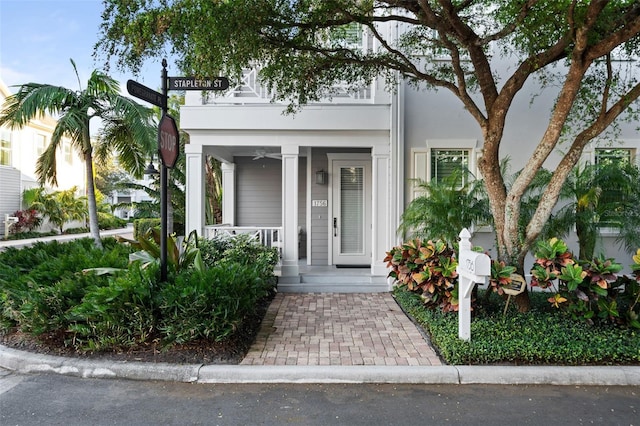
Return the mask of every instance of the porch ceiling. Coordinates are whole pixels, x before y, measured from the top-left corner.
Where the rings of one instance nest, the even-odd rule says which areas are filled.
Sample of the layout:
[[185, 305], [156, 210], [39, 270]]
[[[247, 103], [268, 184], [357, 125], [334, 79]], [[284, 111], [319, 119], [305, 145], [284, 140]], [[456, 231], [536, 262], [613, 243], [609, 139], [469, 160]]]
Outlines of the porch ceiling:
[[[220, 161], [227, 163], [232, 163], [234, 162], [233, 158], [242, 156], [247, 157], [256, 157], [262, 155], [267, 156], [273, 154], [281, 154], [281, 146], [268, 146], [256, 145], [254, 146], [203, 146], [203, 153], [212, 156]], [[306, 156], [306, 150], [300, 150], [300, 156]]]

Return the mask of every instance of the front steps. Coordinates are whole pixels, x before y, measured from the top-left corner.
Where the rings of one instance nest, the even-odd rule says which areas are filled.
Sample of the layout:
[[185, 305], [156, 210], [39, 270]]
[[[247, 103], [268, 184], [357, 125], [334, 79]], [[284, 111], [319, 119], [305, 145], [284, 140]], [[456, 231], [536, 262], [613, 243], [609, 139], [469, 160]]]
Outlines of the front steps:
[[286, 293], [363, 293], [386, 292], [390, 291], [391, 287], [387, 284], [387, 280], [385, 276], [373, 276], [363, 273], [357, 274], [351, 273], [347, 274], [333, 273], [310, 273], [303, 273], [298, 277], [279, 277], [278, 286], [278, 291]]

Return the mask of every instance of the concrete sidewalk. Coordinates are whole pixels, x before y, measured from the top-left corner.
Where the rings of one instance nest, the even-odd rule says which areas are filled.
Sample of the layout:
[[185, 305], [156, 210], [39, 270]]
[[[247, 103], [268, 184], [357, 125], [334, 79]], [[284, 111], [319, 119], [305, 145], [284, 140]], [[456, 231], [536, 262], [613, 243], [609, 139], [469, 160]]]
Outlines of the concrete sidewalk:
[[[42, 237], [31, 239], [9, 240], [0, 239], [0, 252], [5, 248], [11, 247], [16, 248], [26, 247], [38, 242], [47, 242], [54, 241], [65, 242], [83, 238], [87, 238], [91, 236], [90, 233], [82, 233], [78, 234], [65, 234]], [[129, 227], [125, 228], [108, 230], [100, 230], [100, 237], [114, 236], [118, 235], [129, 238], [132, 238], [133, 234], [133, 227]]]

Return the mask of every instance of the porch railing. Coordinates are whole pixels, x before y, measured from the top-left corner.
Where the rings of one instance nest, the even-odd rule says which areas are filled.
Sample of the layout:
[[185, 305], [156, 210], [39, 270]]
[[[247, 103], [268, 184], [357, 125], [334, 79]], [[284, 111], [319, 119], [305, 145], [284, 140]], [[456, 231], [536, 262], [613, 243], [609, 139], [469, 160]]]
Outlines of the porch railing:
[[210, 239], [220, 236], [232, 236], [242, 234], [248, 234], [251, 238], [268, 247], [275, 247], [281, 250], [283, 245], [282, 236], [282, 227], [265, 227], [237, 226], [223, 225], [209, 225], [204, 227], [204, 237]]

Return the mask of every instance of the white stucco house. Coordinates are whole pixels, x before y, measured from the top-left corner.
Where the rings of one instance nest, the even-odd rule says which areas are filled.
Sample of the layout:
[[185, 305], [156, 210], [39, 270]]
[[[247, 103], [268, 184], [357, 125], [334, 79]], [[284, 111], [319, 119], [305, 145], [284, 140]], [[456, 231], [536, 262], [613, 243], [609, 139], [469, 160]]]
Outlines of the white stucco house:
[[[482, 136], [477, 125], [454, 96], [448, 93], [416, 90], [399, 81], [395, 91], [385, 90], [383, 81], [377, 81], [357, 92], [338, 91], [332, 99], [306, 106], [295, 115], [283, 115], [286, 105], [270, 103], [270, 98], [252, 70], [247, 71], [242, 82], [224, 94], [189, 91], [181, 111], [181, 128], [191, 136], [186, 149], [187, 174], [186, 195], [186, 232], [193, 230], [208, 236], [222, 232], [257, 232], [266, 243], [279, 245], [282, 255], [279, 291], [386, 291], [390, 289], [384, 262], [385, 252], [399, 242], [397, 230], [404, 207], [416, 195], [409, 179], [418, 178], [428, 180], [442, 172], [437, 170], [438, 158], [464, 162], [477, 175], [476, 163], [482, 147]], [[520, 169], [539, 141], [546, 125], [555, 94], [543, 93], [533, 104], [527, 96], [520, 96], [512, 107], [504, 137], [502, 157], [510, 156], [513, 170]], [[206, 156], [213, 156], [223, 163], [223, 226], [205, 225], [204, 202], [204, 162]], [[640, 135], [631, 124], [624, 128], [614, 148], [633, 157], [640, 146]], [[612, 146], [607, 140], [598, 140], [584, 153], [586, 161], [611, 152]], [[476, 232], [473, 243], [490, 249], [494, 240], [490, 232]], [[553, 170], [557, 157], [549, 160], [544, 167]], [[533, 94], [537, 88], [532, 86], [527, 90]]]
[[[4, 238], [5, 228], [4, 224], [5, 215], [11, 215], [21, 208], [23, 190], [39, 186], [35, 171], [37, 159], [49, 144], [54, 129], [57, 121], [49, 115], [39, 119], [34, 119], [26, 126], [21, 129], [12, 130], [6, 127], [0, 127], [0, 221], [3, 222], [0, 228], [0, 238]], [[50, 189], [57, 190], [64, 190], [77, 186], [78, 195], [84, 195], [86, 186], [84, 161], [72, 147], [69, 140], [64, 140], [61, 151], [57, 157], [57, 173], [58, 187]], [[9, 88], [0, 79], [0, 105], [4, 104], [6, 98], [12, 94]]]

